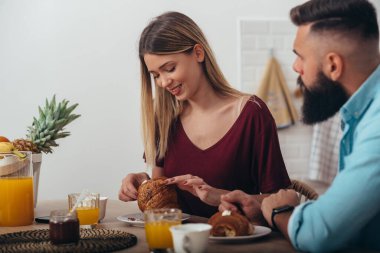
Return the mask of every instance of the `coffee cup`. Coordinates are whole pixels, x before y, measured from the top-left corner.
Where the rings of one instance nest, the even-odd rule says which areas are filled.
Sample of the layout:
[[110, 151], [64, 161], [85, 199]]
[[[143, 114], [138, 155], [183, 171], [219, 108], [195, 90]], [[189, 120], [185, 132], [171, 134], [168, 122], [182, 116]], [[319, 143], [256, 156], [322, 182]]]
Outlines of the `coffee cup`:
[[211, 225], [203, 223], [189, 223], [187, 224], [178, 225], [170, 227], [170, 229], [172, 236], [174, 245], [174, 249], [176, 253], [200, 253], [205, 252], [208, 242], [209, 234], [212, 227]]
[[105, 218], [106, 210], [107, 203], [108, 197], [102, 196], [100, 196], [99, 201], [99, 222]]

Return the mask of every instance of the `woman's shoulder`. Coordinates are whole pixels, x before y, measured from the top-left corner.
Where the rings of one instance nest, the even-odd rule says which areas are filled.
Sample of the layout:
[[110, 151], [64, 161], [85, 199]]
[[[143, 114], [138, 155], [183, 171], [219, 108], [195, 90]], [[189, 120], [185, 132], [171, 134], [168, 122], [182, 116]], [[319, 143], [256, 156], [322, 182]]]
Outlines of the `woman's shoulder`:
[[244, 108], [246, 108], [252, 111], [252, 110], [257, 111], [264, 113], [267, 113], [268, 111], [267, 105], [266, 105], [264, 101], [259, 98], [258, 96], [254, 95], [250, 95], [245, 98], [246, 102]]
[[272, 115], [264, 101], [257, 96], [255, 95], [250, 95], [247, 100], [241, 112], [241, 117], [245, 118], [245, 120], [252, 120], [257, 122], [255, 123], [261, 122], [266, 125], [266, 124], [270, 124], [274, 120]]

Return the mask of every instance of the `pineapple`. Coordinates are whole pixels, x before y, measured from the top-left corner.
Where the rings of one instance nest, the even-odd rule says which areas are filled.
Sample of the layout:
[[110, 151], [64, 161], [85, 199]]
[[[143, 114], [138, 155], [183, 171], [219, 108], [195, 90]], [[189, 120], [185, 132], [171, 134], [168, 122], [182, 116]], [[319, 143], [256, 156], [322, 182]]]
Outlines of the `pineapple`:
[[31, 140], [21, 139], [17, 139], [12, 142], [14, 146], [17, 150], [24, 151], [30, 151], [34, 153], [39, 153], [39, 151], [37, 147]]
[[34, 117], [32, 125], [28, 127], [27, 139], [18, 139], [13, 141], [14, 146], [21, 151], [31, 151], [34, 153], [52, 153], [52, 147], [57, 147], [58, 145], [56, 142], [57, 139], [66, 137], [70, 135], [70, 132], [64, 131], [64, 127], [71, 122], [81, 116], [79, 115], [72, 114], [73, 110], [79, 105], [75, 104], [67, 108], [69, 101], [66, 100], [60, 101], [57, 106], [55, 94], [50, 102], [46, 99], [45, 107], [42, 110], [39, 106], [39, 118]]

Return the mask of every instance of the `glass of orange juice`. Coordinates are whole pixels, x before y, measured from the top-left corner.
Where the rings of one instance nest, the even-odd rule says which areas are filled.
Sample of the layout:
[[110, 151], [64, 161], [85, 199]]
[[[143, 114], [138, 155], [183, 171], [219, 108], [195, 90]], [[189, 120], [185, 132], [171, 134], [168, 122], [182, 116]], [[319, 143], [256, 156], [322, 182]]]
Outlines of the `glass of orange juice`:
[[173, 241], [171, 233], [169, 229], [172, 226], [176, 225], [181, 224], [182, 215], [182, 211], [180, 209], [172, 208], [164, 208], [158, 209], [145, 210], [144, 214], [146, 238], [148, 243], [149, 248], [151, 252], [173, 252]]
[[[99, 216], [99, 200], [100, 194], [98, 193], [86, 193], [86, 195], [79, 203], [76, 208], [77, 214], [79, 221], [80, 226], [84, 228], [94, 228], [98, 224]], [[73, 193], [68, 195], [69, 207], [70, 211], [73, 208], [77, 201], [80, 195], [80, 193]]]
[[21, 152], [17, 154], [11, 153], [0, 153], [0, 227], [5, 226], [23, 226], [32, 224], [34, 219], [33, 188], [33, 171], [31, 161], [31, 152]]

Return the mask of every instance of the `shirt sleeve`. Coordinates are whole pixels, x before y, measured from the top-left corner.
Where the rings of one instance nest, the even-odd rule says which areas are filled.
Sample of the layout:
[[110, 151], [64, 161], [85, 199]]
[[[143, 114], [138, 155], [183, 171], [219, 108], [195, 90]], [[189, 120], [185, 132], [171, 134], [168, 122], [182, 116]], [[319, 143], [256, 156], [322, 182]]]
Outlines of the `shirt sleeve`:
[[331, 251], [349, 246], [349, 244], [353, 242], [354, 238], [359, 236], [364, 227], [380, 212], [380, 196], [379, 192], [380, 186], [380, 137], [376, 125], [378, 122], [365, 129], [361, 129], [360, 139], [356, 140], [351, 153], [344, 158], [345, 167], [337, 176], [328, 191], [317, 200], [300, 206], [293, 213], [288, 224], [288, 231], [291, 242], [297, 250], [314, 252], [327, 251]]

